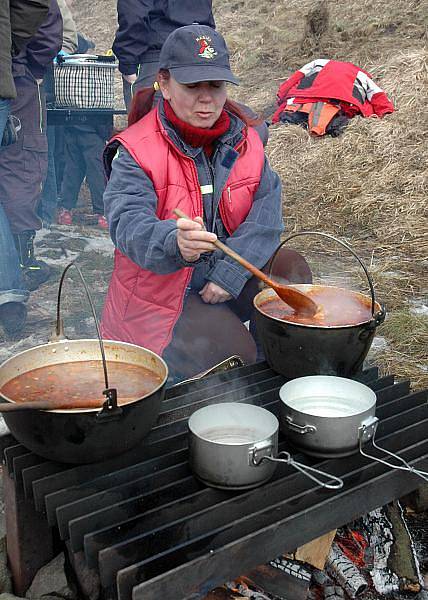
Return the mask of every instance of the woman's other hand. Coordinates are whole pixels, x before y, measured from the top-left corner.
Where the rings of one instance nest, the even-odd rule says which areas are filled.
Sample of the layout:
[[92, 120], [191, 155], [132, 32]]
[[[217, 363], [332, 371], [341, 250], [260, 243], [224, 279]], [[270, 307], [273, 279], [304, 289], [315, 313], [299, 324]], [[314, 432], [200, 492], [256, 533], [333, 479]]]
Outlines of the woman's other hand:
[[215, 304], [225, 302], [231, 299], [232, 297], [228, 292], [218, 285], [212, 282], [208, 282], [202, 289], [199, 293], [202, 299], [206, 303]]
[[193, 220], [179, 218], [177, 221], [177, 241], [180, 252], [184, 260], [191, 262], [197, 261], [202, 253], [213, 251], [216, 249], [213, 243], [217, 240], [217, 236], [213, 233], [207, 232], [204, 227], [203, 220], [201, 217], [197, 217]]

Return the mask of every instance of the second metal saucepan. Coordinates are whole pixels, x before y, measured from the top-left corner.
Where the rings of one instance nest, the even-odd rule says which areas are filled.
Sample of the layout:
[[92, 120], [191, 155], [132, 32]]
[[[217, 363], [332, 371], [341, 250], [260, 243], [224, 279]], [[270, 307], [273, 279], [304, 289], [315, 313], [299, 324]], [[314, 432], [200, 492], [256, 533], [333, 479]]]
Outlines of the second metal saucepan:
[[[295, 447], [307, 454], [319, 457], [336, 458], [350, 455], [357, 452], [374, 461], [379, 462], [393, 469], [409, 471], [428, 482], [428, 473], [414, 468], [401, 457], [379, 446], [375, 440], [379, 419], [375, 416], [376, 408], [376, 393], [367, 386], [351, 379], [333, 376], [307, 376], [292, 380], [283, 385], [280, 390], [280, 412], [281, 430]], [[386, 455], [382, 459], [367, 453], [369, 444]]]

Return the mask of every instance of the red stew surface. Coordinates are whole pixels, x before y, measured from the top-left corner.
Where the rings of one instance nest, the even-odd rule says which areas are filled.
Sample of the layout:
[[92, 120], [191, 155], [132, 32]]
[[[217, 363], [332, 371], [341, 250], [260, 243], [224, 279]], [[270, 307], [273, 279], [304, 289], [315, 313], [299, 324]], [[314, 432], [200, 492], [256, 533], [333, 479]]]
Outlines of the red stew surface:
[[[82, 361], [41, 367], [19, 375], [8, 382], [1, 388], [0, 393], [16, 402], [29, 402], [44, 399], [54, 401], [61, 401], [69, 399], [71, 408], [73, 399], [80, 400], [95, 400], [106, 401], [102, 393], [105, 388], [104, 373], [101, 360]], [[121, 362], [107, 361], [107, 367], [109, 386], [118, 390], [118, 403], [141, 398], [155, 389], [161, 382], [161, 378], [150, 370], [140, 366]]]
[[310, 317], [297, 313], [277, 296], [273, 296], [259, 305], [260, 310], [266, 315], [289, 322], [306, 325], [321, 326], [340, 326], [353, 325], [369, 321], [372, 316], [370, 299], [351, 291], [333, 287], [324, 286], [314, 286], [309, 289], [301, 289], [322, 309], [315, 315]]

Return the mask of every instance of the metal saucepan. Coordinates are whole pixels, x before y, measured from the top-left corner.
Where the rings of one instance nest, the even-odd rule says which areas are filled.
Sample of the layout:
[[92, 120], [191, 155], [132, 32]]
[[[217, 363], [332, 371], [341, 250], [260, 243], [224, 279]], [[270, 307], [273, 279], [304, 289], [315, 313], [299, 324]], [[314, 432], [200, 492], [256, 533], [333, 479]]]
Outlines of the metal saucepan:
[[[274, 370], [290, 379], [303, 376], [324, 374], [351, 377], [362, 369], [363, 362], [371, 346], [377, 328], [385, 319], [385, 309], [376, 301], [372, 279], [365, 265], [355, 252], [345, 243], [331, 235], [320, 232], [300, 232], [289, 236], [278, 248], [272, 258], [271, 264], [274, 269], [275, 258], [285, 243], [298, 236], [313, 235], [333, 240], [343, 246], [357, 259], [367, 278], [370, 290], [370, 296], [333, 286], [305, 284], [293, 284], [296, 288], [312, 296], [320, 305], [324, 294], [340, 324], [324, 326], [319, 318], [296, 320], [294, 315], [290, 318], [272, 316], [272, 301], [278, 300], [275, 292], [269, 289], [262, 290], [254, 299], [255, 313], [257, 329], [267, 361]], [[349, 319], [343, 320], [345, 306], [348, 310], [351, 305], [360, 308], [355, 315], [350, 311]]]
[[195, 475], [208, 486], [232, 490], [250, 489], [262, 484], [271, 478], [278, 463], [291, 465], [323, 487], [330, 489], [340, 489], [344, 481], [332, 475], [294, 461], [288, 452], [278, 452], [278, 439], [279, 423], [277, 418], [267, 410], [253, 405], [238, 403], [223, 403], [204, 407], [192, 414], [189, 420], [189, 458], [191, 467]]
[[[379, 447], [376, 443], [375, 436], [379, 421], [375, 415], [376, 407], [376, 393], [363, 383], [340, 377], [319, 375], [297, 378], [286, 383], [280, 388], [280, 416], [281, 430], [297, 448], [309, 455], [329, 458], [347, 456], [359, 451], [362, 455], [395, 469], [411, 471], [428, 481], [428, 473], [415, 469], [399, 456]], [[393, 464], [368, 454], [363, 448], [369, 442], [378, 449], [394, 458], [399, 464]]]

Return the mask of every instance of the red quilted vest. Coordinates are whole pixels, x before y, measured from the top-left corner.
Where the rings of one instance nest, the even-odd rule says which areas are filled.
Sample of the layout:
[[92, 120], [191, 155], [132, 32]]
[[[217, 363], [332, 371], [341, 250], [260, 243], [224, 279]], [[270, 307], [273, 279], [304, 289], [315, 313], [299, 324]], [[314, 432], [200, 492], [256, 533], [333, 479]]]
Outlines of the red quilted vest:
[[[116, 249], [113, 272], [102, 316], [102, 333], [104, 338], [124, 341], [143, 346], [161, 355], [171, 341], [173, 329], [181, 313], [186, 289], [192, 277], [193, 268], [183, 268], [173, 273], [160, 275], [142, 268]], [[182, 153], [174, 144], [163, 127], [156, 108], [142, 119], [114, 138], [120, 142], [152, 180], [158, 198], [157, 217], [161, 220], [175, 218], [172, 211], [176, 206], [192, 217], [203, 216], [203, 201], [194, 161]], [[254, 194], [259, 185], [264, 163], [264, 152], [262, 143], [257, 133], [252, 128], [244, 133], [244, 138], [236, 148], [239, 154], [223, 190], [219, 208], [222, 221], [231, 235], [245, 219], [251, 208]]]

